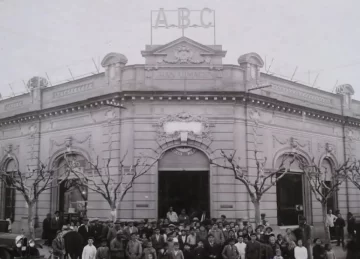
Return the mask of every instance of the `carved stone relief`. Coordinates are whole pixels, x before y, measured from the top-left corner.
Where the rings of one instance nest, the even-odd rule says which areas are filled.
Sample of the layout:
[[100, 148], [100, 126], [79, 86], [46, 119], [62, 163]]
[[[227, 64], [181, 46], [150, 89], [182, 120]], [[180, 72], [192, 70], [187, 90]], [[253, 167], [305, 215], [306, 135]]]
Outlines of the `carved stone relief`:
[[[90, 148], [92, 147], [91, 137], [92, 137], [91, 133], [87, 134], [79, 134], [78, 133], [79, 137], [71, 135], [61, 137], [54, 139], [50, 139], [50, 153], [53, 151], [54, 147], [60, 147], [60, 148], [64, 147], [68, 150], [66, 151], [71, 151], [73, 144], [79, 144], [85, 147]], [[87, 135], [84, 137], [80, 137], [80, 135], [82, 136]]]
[[318, 143], [318, 152], [323, 153], [325, 152], [328, 156], [329, 155], [331, 154], [336, 155], [336, 145], [332, 143]]
[[301, 140], [297, 138], [290, 136], [292, 137], [286, 138], [282, 137], [273, 135], [273, 148], [276, 148], [276, 143], [280, 144], [280, 146], [284, 146], [286, 145], [292, 149], [292, 152], [294, 152], [301, 149], [305, 150], [305, 149], [310, 153], [312, 152], [311, 141], [309, 140]]
[[211, 62], [211, 57], [208, 56], [204, 57], [199, 53], [198, 52], [194, 52], [192, 49], [185, 45], [182, 45], [175, 49], [173, 54], [173, 58], [170, 59], [169, 57], [162, 58], [160, 57], [157, 61], [158, 65], [163, 63], [168, 64], [201, 64], [205, 63], [206, 64], [210, 64]]
[[182, 112], [174, 115], [169, 115], [160, 119], [160, 120], [156, 126], [157, 128], [157, 139], [161, 141], [168, 139], [181, 139], [181, 142], [186, 143], [189, 138], [207, 140], [212, 140], [212, 137], [210, 129], [210, 124], [206, 118], [199, 116], [192, 115], [186, 112]]

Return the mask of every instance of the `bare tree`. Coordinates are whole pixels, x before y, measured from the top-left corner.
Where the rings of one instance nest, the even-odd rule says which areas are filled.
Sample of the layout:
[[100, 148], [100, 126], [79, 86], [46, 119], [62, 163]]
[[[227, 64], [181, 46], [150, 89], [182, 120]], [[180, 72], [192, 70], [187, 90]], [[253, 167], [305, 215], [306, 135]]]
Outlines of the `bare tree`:
[[[314, 159], [312, 160], [310, 164], [302, 158], [299, 159], [299, 165], [302, 171], [303, 171], [310, 186], [311, 191], [317, 201], [321, 203], [323, 220], [323, 225], [325, 233], [325, 240], [330, 243], [330, 233], [329, 228], [327, 224], [327, 207], [328, 199], [334, 195], [339, 189], [339, 187], [345, 180], [350, 171], [352, 171], [354, 167], [354, 163], [349, 163], [349, 160], [344, 163], [337, 168], [333, 170], [329, 170], [325, 167], [322, 168], [315, 164]], [[332, 182], [329, 186], [328, 182]]]
[[31, 170], [29, 166], [27, 172], [22, 172], [19, 170], [10, 173], [6, 171], [2, 165], [0, 168], [0, 180], [4, 183], [5, 187], [12, 188], [21, 193], [27, 205], [28, 227], [29, 234], [31, 238], [35, 239], [34, 224], [34, 212], [35, 206], [38, 200], [40, 195], [44, 192], [50, 189], [55, 185], [60, 184], [65, 181], [68, 176], [69, 171], [66, 171], [61, 175], [58, 174], [60, 168], [56, 168], [53, 166], [50, 167], [41, 162], [39, 162], [38, 168]]
[[111, 217], [114, 222], [117, 217], [117, 210], [118, 206], [123, 200], [126, 194], [133, 186], [135, 180], [148, 172], [152, 167], [152, 166], [158, 162], [159, 158], [155, 158], [143, 156], [137, 158], [133, 164], [125, 167], [124, 162], [127, 152], [120, 161], [115, 175], [112, 175], [111, 164], [111, 158], [104, 160], [104, 166], [99, 165], [99, 156], [96, 160], [96, 163], [86, 160], [89, 163], [91, 172], [86, 172], [78, 170], [74, 165], [73, 161], [66, 156], [67, 165], [72, 173], [82, 182], [80, 183], [89, 189], [101, 195], [107, 202], [111, 210]]
[[[240, 158], [235, 157], [237, 151], [231, 151], [227, 153], [221, 149], [220, 153], [222, 157], [215, 159], [211, 160], [210, 163], [219, 167], [232, 171], [235, 178], [237, 180], [244, 184], [252, 202], [254, 206], [255, 210], [255, 217], [256, 225], [260, 224], [261, 219], [260, 214], [260, 202], [263, 195], [271, 188], [276, 185], [277, 182], [283, 178], [285, 174], [289, 171], [292, 164], [293, 164], [297, 157], [295, 153], [289, 153], [283, 156], [281, 163], [278, 169], [274, 170], [266, 170], [265, 165], [267, 160], [266, 157], [261, 161], [258, 157], [258, 151], [254, 151], [255, 155], [256, 167], [257, 173], [253, 176], [248, 174], [248, 172], [239, 166]], [[255, 180], [251, 180], [252, 177]], [[220, 163], [223, 161], [223, 164]]]
[[353, 162], [353, 166], [348, 172], [346, 176], [349, 181], [354, 184], [354, 186], [360, 190], [360, 160], [358, 161]]

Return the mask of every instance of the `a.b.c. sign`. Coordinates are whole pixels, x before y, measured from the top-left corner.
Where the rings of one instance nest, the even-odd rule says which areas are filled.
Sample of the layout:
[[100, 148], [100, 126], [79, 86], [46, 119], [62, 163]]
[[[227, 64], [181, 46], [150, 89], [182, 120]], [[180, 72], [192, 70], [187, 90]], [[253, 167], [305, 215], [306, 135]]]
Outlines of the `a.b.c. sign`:
[[187, 8], [179, 8], [175, 10], [164, 10], [162, 7], [158, 10], [151, 10], [151, 44], [152, 42], [152, 30], [155, 29], [163, 28], [167, 29], [172, 28], [177, 28], [182, 30], [182, 34], [184, 37], [184, 29], [191, 28], [213, 28], [214, 32], [214, 45], [215, 43], [215, 10], [208, 8], [204, 8], [200, 10], [191, 10]]
[[[190, 10], [187, 8], [179, 8], [176, 10], [165, 10], [162, 8], [157, 11], [152, 11], [157, 13], [155, 21], [153, 25], [154, 28], [158, 28], [162, 27], [166, 28], [173, 27], [181, 28], [196, 27], [201, 27], [206, 28], [213, 27], [215, 23], [214, 18], [214, 11], [208, 8], [204, 8], [201, 10]], [[178, 22], [173, 22], [175, 17]]]

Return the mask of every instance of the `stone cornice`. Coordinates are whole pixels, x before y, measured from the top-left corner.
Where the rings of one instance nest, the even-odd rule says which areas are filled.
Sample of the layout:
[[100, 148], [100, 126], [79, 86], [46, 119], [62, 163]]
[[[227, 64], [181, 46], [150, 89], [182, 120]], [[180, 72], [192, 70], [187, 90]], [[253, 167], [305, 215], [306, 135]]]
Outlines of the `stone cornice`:
[[181, 101], [185, 102], [190, 101], [197, 101], [203, 103], [231, 103], [239, 105], [247, 105], [289, 114], [292, 116], [305, 116], [308, 118], [324, 121], [331, 123], [355, 127], [360, 127], [360, 120], [355, 118], [309, 108], [304, 106], [289, 103], [266, 97], [259, 95], [242, 92], [162, 92], [137, 91], [135, 92], [120, 92], [91, 98], [68, 105], [58, 106], [53, 108], [40, 110], [21, 114], [11, 117], [5, 118], [0, 120], [0, 128], [19, 123], [27, 123], [30, 121], [35, 121], [53, 116], [59, 116], [90, 110], [98, 109], [105, 106], [126, 107], [127, 103], [133, 102], [172, 101], [176, 102]]

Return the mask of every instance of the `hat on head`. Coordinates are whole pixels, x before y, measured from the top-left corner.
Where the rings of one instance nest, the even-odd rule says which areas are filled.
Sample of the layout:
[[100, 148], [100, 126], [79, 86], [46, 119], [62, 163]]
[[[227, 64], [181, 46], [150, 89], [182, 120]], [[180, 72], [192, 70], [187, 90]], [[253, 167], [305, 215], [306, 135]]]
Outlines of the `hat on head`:
[[261, 213], [261, 216], [264, 217], [267, 215], [265, 213]]
[[174, 227], [175, 229], [175, 225], [173, 224], [169, 224], [168, 228], [169, 227]]
[[199, 221], [199, 220], [196, 216], [195, 218], [194, 216], [193, 221]]

